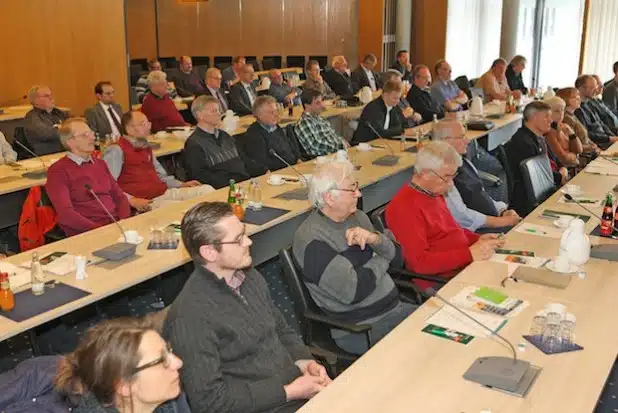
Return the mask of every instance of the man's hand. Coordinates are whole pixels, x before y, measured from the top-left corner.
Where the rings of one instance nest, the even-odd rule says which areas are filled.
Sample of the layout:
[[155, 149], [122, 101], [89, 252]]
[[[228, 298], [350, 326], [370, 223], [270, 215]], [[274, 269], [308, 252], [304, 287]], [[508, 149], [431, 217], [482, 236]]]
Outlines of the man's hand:
[[403, 135], [407, 137], [413, 137], [415, 132], [416, 131], [412, 128], [405, 128], [404, 131]]
[[331, 383], [332, 381], [328, 375], [325, 367], [318, 363], [314, 360], [297, 360], [295, 363], [299, 368], [303, 374], [308, 374], [312, 376], [318, 377], [322, 379], [322, 383], [321, 384], [325, 386]]
[[366, 245], [372, 245], [378, 243], [381, 237], [376, 233], [372, 232], [360, 227], [355, 227], [347, 230], [345, 236], [346, 236], [346, 240], [349, 246], [358, 245], [363, 251]]
[[520, 222], [522, 218], [518, 215], [516, 211], [509, 209], [510, 210], [506, 210], [501, 214], [501, 218], [503, 218], [505, 222], [505, 226], [511, 226], [516, 224]]
[[611, 143], [616, 143], [614, 142], [618, 141], [618, 136], [610, 136], [609, 139]]
[[562, 176], [561, 183], [563, 185], [567, 182], [569, 177], [568, 175], [568, 171], [566, 167], [561, 167], [559, 170], [560, 175]]
[[195, 180], [191, 180], [182, 183], [181, 187], [185, 188], [190, 187], [196, 187], [201, 185], [201, 183], [199, 181]]
[[289, 384], [283, 386], [286, 396], [286, 401], [308, 399], [312, 398], [316, 394], [320, 392], [326, 385], [322, 383], [323, 379], [318, 376], [311, 375], [308, 371], [301, 376], [297, 378]]
[[494, 253], [495, 248], [491, 242], [480, 240], [475, 243], [469, 248], [473, 261], [482, 261], [490, 259]]
[[409, 118], [414, 115], [415, 112], [413, 108], [411, 107], [405, 107], [402, 112], [404, 117], [407, 118]]
[[152, 200], [143, 199], [135, 197], [130, 197], [129, 200], [130, 205], [139, 212], [143, 212], [147, 211], [151, 209], [151, 206]]
[[521, 98], [522, 94], [520, 90], [517, 90], [513, 91], [513, 96], [515, 100], [517, 100]]
[[448, 100], [444, 102], [444, 106], [447, 110], [448, 111], [452, 112], [457, 111], [460, 107], [460, 105], [455, 101], [457, 100]]
[[419, 113], [415, 112], [412, 117], [413, 121], [418, 122], [419, 122], [422, 120], [422, 116]]

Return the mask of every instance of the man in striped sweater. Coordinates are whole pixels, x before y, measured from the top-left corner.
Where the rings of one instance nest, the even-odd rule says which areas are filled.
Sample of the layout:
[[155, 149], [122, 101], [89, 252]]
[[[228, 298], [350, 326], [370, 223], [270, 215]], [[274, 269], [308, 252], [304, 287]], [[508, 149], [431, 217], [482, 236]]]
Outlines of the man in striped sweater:
[[[358, 184], [354, 177], [354, 167], [348, 162], [333, 162], [321, 165], [311, 179], [309, 190], [309, 198], [315, 208], [296, 233], [293, 245], [294, 256], [302, 268], [305, 283], [315, 303], [327, 313], [345, 322], [372, 325], [372, 338], [378, 341], [411, 313], [417, 307], [400, 301], [396, 286], [387, 271], [395, 253], [395, 245], [391, 239], [376, 231], [365, 213], [357, 209], [357, 200], [361, 195]], [[364, 334], [349, 333], [333, 329], [330, 334], [341, 348], [351, 353], [362, 354], [369, 348]]]

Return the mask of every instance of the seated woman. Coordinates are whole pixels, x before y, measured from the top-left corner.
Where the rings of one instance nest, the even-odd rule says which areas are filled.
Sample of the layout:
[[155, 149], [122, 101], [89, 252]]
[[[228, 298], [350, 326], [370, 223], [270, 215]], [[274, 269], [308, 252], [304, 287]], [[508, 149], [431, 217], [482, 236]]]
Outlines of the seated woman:
[[592, 154], [593, 158], [600, 153], [601, 149], [589, 138], [587, 129], [577, 118], [574, 113], [581, 105], [581, 100], [580, 93], [577, 88], [573, 87], [561, 88], [557, 93], [557, 97], [561, 98], [565, 103], [565, 109], [563, 123], [571, 127], [582, 144], [583, 154]]
[[551, 106], [551, 119], [552, 117], [551, 129], [545, 135], [549, 149], [555, 161], [559, 166], [563, 166], [569, 168], [577, 167], [579, 164], [579, 154], [583, 152], [582, 144], [571, 127], [563, 122], [566, 104], [560, 97], [552, 97], [545, 102]]
[[89, 330], [74, 352], [64, 357], [59, 368], [56, 380], [56, 389], [67, 396], [77, 406], [71, 411], [75, 413], [152, 413], [160, 405], [179, 396], [180, 392], [179, 371], [183, 363], [171, 350], [151, 325], [137, 319], [119, 318], [103, 322]]

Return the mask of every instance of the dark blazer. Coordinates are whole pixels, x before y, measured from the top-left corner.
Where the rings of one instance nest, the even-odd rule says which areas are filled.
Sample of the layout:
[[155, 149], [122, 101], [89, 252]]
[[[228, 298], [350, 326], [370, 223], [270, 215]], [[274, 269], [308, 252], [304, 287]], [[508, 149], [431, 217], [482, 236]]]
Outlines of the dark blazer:
[[369, 124], [374, 128], [379, 135], [386, 138], [402, 135], [406, 126], [407, 126], [402, 112], [398, 105], [393, 107], [390, 112], [389, 128], [384, 130], [384, 123], [386, 118], [387, 108], [382, 97], [378, 97], [365, 106], [359, 119], [359, 123], [357, 128], [353, 135], [351, 143], [354, 145], [363, 142], [367, 142], [378, 138], [375, 132], [367, 125]]
[[[97, 104], [90, 108], [86, 109], [85, 113], [85, 117], [90, 128], [101, 137], [112, 133], [112, 128], [104, 109], [98, 102]], [[120, 104], [115, 103], [110, 105], [115, 113], [119, 122], [120, 122], [123, 112], [122, 108]]]
[[[278, 126], [276, 130], [272, 132], [267, 131], [257, 120], [247, 130], [244, 134], [236, 137], [239, 148], [247, 158], [268, 170], [273, 171], [284, 168], [287, 166], [276, 157], [270, 154], [268, 150], [273, 149], [287, 162], [292, 165], [296, 163], [300, 156], [296, 152], [290, 139], [294, 137], [288, 137], [285, 130]], [[245, 161], [246, 165], [250, 161]]]
[[355, 94], [354, 93], [351, 77], [346, 73], [340, 73], [333, 69], [325, 71], [323, 76], [324, 80], [330, 87], [338, 96], [349, 97]]
[[172, 73], [171, 79], [174, 83], [179, 96], [184, 97], [193, 96], [199, 93], [203, 93], [205, 88], [204, 80], [200, 77], [196, 71], [194, 70], [189, 73], [185, 73], [179, 70]]
[[422, 116], [422, 123], [433, 121], [433, 115], [436, 114], [439, 119], [443, 118], [445, 114], [443, 106], [436, 100], [432, 96], [428, 91], [424, 91], [422, 90], [413, 83], [406, 97], [411, 107]]
[[513, 91], [516, 90], [520, 90], [524, 94], [528, 94], [528, 89], [524, 86], [523, 78], [521, 73], [517, 74], [513, 71], [512, 65], [508, 65], [505, 75], [510, 89]]
[[482, 180], [475, 166], [464, 155], [462, 164], [454, 180], [455, 185], [460, 194], [465, 205], [469, 208], [489, 216], [498, 216], [498, 212], [492, 199], [485, 190]]
[[[206, 87], [203, 93], [200, 93], [196, 95], [196, 99], [198, 96], [204, 95], [214, 97], [220, 102], [220, 109], [222, 110], [222, 114], [226, 111], [224, 110], [230, 109], [230, 105], [227, 94], [229, 94], [222, 88], [219, 89], [219, 93], [221, 97], [221, 99], [219, 99], [219, 97], [213, 95], [208, 87]], [[223, 108], [222, 106], [221, 101], [222, 99], [225, 106]]]
[[412, 75], [411, 71], [407, 70], [399, 61], [395, 61], [391, 66], [390, 69], [394, 69], [399, 71], [402, 75], [403, 80], [412, 82]]
[[[364, 87], [371, 87], [368, 76], [361, 65], [360, 65], [352, 71], [351, 76], [353, 87], [355, 93]], [[376, 86], [377, 89], [381, 89], [383, 85], [379, 75], [374, 71], [372, 71]]]
[[[234, 112], [240, 116], [248, 115], [252, 114], [252, 107], [249, 95], [245, 89], [244, 85], [240, 81], [231, 87], [229, 98], [231, 108]], [[257, 97], [257, 92], [255, 87], [252, 83], [250, 86], [254, 93], [254, 96]]]

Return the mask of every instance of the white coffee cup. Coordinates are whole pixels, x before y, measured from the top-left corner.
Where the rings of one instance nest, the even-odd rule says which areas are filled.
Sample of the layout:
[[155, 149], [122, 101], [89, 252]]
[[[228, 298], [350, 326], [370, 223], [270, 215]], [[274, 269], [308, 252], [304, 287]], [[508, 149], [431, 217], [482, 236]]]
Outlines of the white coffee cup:
[[365, 142], [362, 142], [358, 144], [358, 149], [361, 151], [370, 151], [371, 149], [371, 145]]
[[129, 243], [136, 244], [138, 243], [140, 238], [138, 232], [134, 230], [128, 230], [130, 231], [125, 231], [124, 234], [127, 242]]
[[571, 216], [561, 215], [559, 219], [556, 221], [556, 225], [560, 228], [567, 228], [572, 220], [575, 218]]
[[284, 181], [282, 176], [277, 174], [273, 174], [269, 176], [268, 182], [274, 185], [279, 185], [283, 183]]
[[550, 303], [545, 306], [545, 309], [546, 313], [553, 313], [551, 312], [557, 313], [563, 316], [566, 312], [566, 306], [562, 304], [558, 303]]
[[340, 161], [344, 161], [348, 159], [348, 156], [347, 151], [346, 151], [342, 149], [337, 151], [337, 160]]
[[561, 256], [557, 256], [554, 260], [554, 268], [558, 271], [562, 272], [566, 272], [568, 271], [570, 267], [570, 263], [568, 257], [565, 255], [559, 255]]

